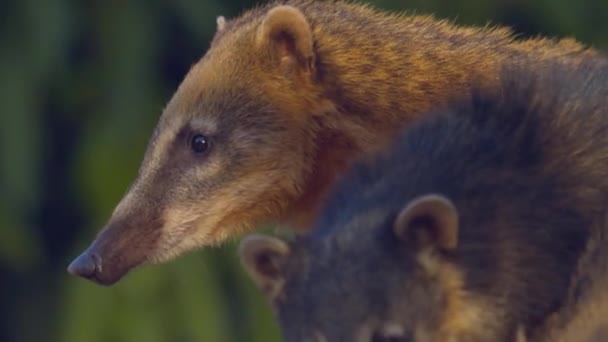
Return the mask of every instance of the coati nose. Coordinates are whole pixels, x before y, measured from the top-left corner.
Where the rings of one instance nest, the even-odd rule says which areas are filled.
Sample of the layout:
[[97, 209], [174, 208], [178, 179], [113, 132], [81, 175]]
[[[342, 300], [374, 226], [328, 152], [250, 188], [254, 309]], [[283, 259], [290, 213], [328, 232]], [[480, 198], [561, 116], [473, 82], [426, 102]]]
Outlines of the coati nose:
[[101, 260], [95, 253], [91, 253], [87, 250], [70, 263], [67, 270], [70, 274], [78, 276], [89, 279], [95, 276], [97, 272], [101, 271]]

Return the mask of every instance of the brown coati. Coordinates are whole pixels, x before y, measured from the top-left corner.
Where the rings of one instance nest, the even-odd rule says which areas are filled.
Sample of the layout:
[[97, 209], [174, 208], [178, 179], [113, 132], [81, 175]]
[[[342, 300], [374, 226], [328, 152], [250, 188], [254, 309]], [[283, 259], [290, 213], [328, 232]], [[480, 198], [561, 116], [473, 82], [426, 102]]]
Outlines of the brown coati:
[[489, 87], [496, 83], [498, 67], [506, 61], [532, 61], [532, 69], [541, 68], [546, 60], [560, 60], [566, 64], [576, 65], [582, 56], [599, 55], [574, 41], [545, 39], [517, 40], [508, 29], [462, 27], [426, 16], [408, 16], [384, 13], [363, 5], [333, 1], [291, 0], [284, 2], [272, 2], [249, 11], [234, 20], [218, 19], [218, 31], [208, 51], [190, 71], [164, 110], [150, 142], [136, 180], [114, 211], [107, 225], [87, 251], [71, 264], [68, 271], [103, 284], [113, 284], [132, 268], [143, 263], [164, 261], [197, 247], [221, 244], [227, 239], [252, 230], [261, 223], [276, 224], [304, 231], [312, 224], [327, 192], [351, 161], [381, 150], [402, 126], [413, 122], [423, 113], [466, 91], [474, 77]]
[[392, 341], [437, 342], [526, 341], [530, 342], [591, 341], [606, 332], [600, 329], [608, 322], [606, 294], [608, 213], [608, 68], [590, 61], [573, 68], [555, 62], [533, 72], [529, 66], [507, 67], [500, 78], [500, 86], [490, 91], [484, 86], [475, 87], [471, 101], [425, 115], [408, 129], [386, 153], [356, 165], [338, 184], [313, 231], [293, 241], [255, 234], [242, 241], [240, 248], [243, 264], [275, 308], [286, 341]]

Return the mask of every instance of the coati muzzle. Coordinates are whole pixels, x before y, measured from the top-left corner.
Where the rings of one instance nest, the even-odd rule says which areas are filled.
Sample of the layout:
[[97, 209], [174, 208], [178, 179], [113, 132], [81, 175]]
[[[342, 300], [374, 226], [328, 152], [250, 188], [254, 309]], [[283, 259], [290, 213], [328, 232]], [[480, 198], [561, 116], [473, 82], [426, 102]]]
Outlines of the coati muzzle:
[[143, 223], [139, 220], [135, 222], [124, 219], [117, 220], [113, 219], [100, 233], [92, 244], [81, 254], [72, 261], [67, 269], [69, 273], [92, 281], [98, 284], [108, 286], [117, 282], [132, 269], [154, 258], [154, 254], [157, 249], [160, 232], [159, 222], [155, 220]]

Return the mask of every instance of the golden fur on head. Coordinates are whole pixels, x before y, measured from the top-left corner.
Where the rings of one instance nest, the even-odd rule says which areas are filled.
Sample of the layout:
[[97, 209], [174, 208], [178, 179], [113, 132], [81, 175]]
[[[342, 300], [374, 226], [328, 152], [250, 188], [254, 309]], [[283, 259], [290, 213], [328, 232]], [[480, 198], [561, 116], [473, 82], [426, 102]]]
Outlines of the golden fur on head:
[[488, 316], [500, 316], [500, 311], [493, 307], [479, 295], [466, 291], [463, 272], [454, 265], [438, 256], [434, 250], [426, 249], [419, 252], [417, 256], [417, 261], [432, 280], [438, 284], [443, 294], [443, 312], [439, 328], [435, 331], [426, 333], [430, 338], [432, 342], [442, 342], [479, 341], [483, 340], [485, 334], [491, 335], [495, 331], [487, 324], [494, 320]]
[[307, 20], [299, 10], [291, 6], [277, 6], [269, 11], [262, 22], [255, 37], [257, 45], [260, 49], [273, 50], [280, 60], [280, 64], [298, 64], [309, 73], [314, 71], [314, 46], [311, 28]]

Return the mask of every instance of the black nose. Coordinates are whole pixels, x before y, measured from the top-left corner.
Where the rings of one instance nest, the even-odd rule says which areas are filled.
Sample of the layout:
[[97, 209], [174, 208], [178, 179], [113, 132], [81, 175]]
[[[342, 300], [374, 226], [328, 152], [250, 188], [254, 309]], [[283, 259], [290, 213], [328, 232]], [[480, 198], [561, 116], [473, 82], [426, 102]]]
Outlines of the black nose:
[[86, 278], [90, 278], [93, 277], [100, 267], [100, 260], [95, 254], [85, 251], [73, 261], [68, 267], [68, 272], [74, 275]]

